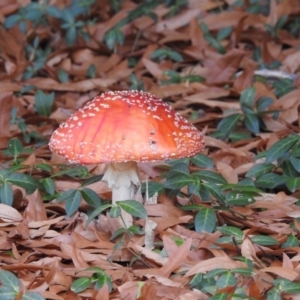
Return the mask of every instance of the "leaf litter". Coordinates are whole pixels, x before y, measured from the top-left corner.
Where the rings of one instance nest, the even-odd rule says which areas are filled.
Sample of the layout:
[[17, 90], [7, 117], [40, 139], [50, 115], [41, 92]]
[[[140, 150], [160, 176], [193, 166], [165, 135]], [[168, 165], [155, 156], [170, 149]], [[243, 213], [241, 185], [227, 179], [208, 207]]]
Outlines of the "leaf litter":
[[[280, 27], [280, 18], [288, 16], [291, 22], [300, 15], [298, 1], [270, 1], [269, 12], [252, 14], [248, 2], [241, 7], [234, 6], [232, 1], [188, 1], [176, 12], [176, 6], [154, 5], [150, 14], [130, 18], [130, 13], [139, 6], [135, 1], [124, 0], [116, 13], [112, 12], [108, 1], [95, 1], [91, 14], [100, 18], [88, 27], [89, 41], [79, 36], [74, 46], [67, 46], [62, 30], [52, 17], [48, 20], [53, 27], [53, 31], [41, 26], [37, 32], [29, 21], [25, 36], [18, 26], [0, 30], [1, 61], [0, 68], [0, 150], [6, 150], [9, 139], [17, 137], [26, 145], [19, 156], [24, 158], [18, 172], [30, 175], [40, 180], [50, 177], [53, 182], [54, 190], [59, 193], [81, 188], [83, 179], [66, 173], [48, 177], [72, 167], [48, 150], [47, 141], [55, 128], [91, 98], [102, 92], [121, 89], [142, 88], [167, 101], [196, 126], [207, 133], [205, 154], [213, 160], [217, 171], [231, 184], [237, 184], [251, 168], [265, 162], [265, 156], [255, 160], [255, 155], [268, 150], [278, 141], [299, 131], [299, 35], [294, 36], [284, 27]], [[179, 209], [176, 200], [186, 203], [191, 199], [163, 194], [158, 196], [158, 204], [146, 205], [148, 217], [158, 225], [155, 231], [156, 252], [145, 248], [143, 235], [126, 236], [121, 244], [120, 237], [110, 239], [118, 227], [114, 219], [104, 213], [96, 220], [85, 226], [90, 206], [82, 200], [75, 215], [67, 216], [64, 203], [44, 197], [38, 190], [29, 195], [23, 187], [12, 185], [13, 206], [0, 203], [0, 245], [1, 269], [14, 272], [28, 291], [37, 292], [47, 299], [208, 299], [213, 289], [197, 288], [194, 275], [204, 276], [217, 269], [231, 271], [253, 267], [252, 276], [235, 273], [236, 287], [243, 287], [247, 296], [257, 299], [265, 299], [266, 292], [271, 291], [274, 279], [286, 279], [299, 283], [299, 243], [284, 245], [290, 237], [298, 239], [300, 210], [298, 204], [299, 186], [292, 192], [280, 189], [255, 195], [256, 202], [245, 206], [233, 206], [228, 209], [218, 209], [214, 197], [207, 203], [197, 196], [193, 196], [193, 202], [215, 210], [219, 226], [232, 226], [242, 231], [240, 242], [235, 235], [227, 235], [218, 230], [214, 232], [195, 232], [192, 226], [197, 211], [192, 209], [187, 211]], [[239, 99], [241, 92], [253, 84], [256, 92], [254, 104], [264, 96], [273, 100], [266, 112], [259, 116], [264, 130], [237, 141], [233, 138], [222, 140], [211, 134], [217, 132], [218, 122], [234, 113], [242, 113]], [[30, 79], [22, 76], [35, 59], [24, 54], [25, 45], [36, 37], [46, 44], [51, 43], [52, 51], [41, 68]], [[91, 286], [75, 294], [71, 289], [72, 281], [82, 277], [91, 277], [95, 272], [90, 267], [100, 267], [112, 279], [112, 291], [106, 283], [98, 290]], [[43, 116], [37, 114], [35, 90], [41, 90], [45, 93], [55, 92], [55, 100], [50, 113]], [[163, 164], [142, 166], [143, 177], [162, 183]], [[108, 31], [119, 28], [124, 36], [124, 43], [109, 49], [104, 41]], [[16, 14], [21, 7], [19, 1], [7, 1], [0, 8], [1, 24], [12, 14]], [[85, 185], [104, 199], [110, 201], [111, 193], [104, 182]], [[151, 59], [152, 52], [162, 48], [176, 51], [182, 59], [172, 59], [171, 51], [166, 58]], [[1, 169], [11, 165], [12, 157], [0, 153]], [[86, 166], [91, 175], [102, 174], [105, 166]], [[288, 82], [274, 88], [274, 78], [293, 80], [293, 85], [288, 89]], [[218, 285], [217, 294], [235, 292], [235, 287]], [[276, 243], [264, 244], [257, 239], [262, 235], [273, 238]], [[283, 299], [298, 299], [300, 292], [299, 288], [296, 294], [287, 294]], [[64, 8], [70, 1], [62, 4], [54, 0], [50, 4]], [[69, 75], [64, 82], [59, 76], [60, 71]], [[87, 73], [91, 66], [96, 70], [94, 76]], [[144, 220], [136, 220], [135, 224], [143, 227]], [[245, 132], [245, 127], [240, 127], [239, 135]], [[118, 27], [125, 18], [129, 21]], [[277, 166], [278, 175], [284, 172]], [[235, 259], [243, 256], [245, 261]], [[226, 10], [232, 4], [233, 10]], [[228, 27], [228, 33], [221, 32]], [[272, 66], [276, 62], [278, 70]]]

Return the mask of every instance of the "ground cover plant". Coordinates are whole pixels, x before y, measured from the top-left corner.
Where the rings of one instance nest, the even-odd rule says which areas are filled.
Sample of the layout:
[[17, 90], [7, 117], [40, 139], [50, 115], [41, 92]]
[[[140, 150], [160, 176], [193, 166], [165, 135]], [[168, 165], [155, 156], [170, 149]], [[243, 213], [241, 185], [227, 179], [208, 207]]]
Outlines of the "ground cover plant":
[[[0, 3], [0, 271], [0, 299], [253, 299], [298, 299], [300, 294], [299, 236], [300, 226], [300, 138], [299, 134], [300, 64], [300, 8], [298, 0], [268, 1], [219, 0], [111, 1], [101, 0], [29, 1], [5, 0]], [[49, 150], [48, 143], [52, 132], [73, 113], [98, 94], [108, 91], [141, 89], [160, 97], [205, 134], [206, 147], [202, 153], [190, 158], [139, 164], [142, 181], [135, 198], [112, 205], [111, 191], [101, 179], [106, 165], [83, 165], [70, 164]], [[134, 216], [134, 225], [128, 228], [117, 226], [121, 208]]]

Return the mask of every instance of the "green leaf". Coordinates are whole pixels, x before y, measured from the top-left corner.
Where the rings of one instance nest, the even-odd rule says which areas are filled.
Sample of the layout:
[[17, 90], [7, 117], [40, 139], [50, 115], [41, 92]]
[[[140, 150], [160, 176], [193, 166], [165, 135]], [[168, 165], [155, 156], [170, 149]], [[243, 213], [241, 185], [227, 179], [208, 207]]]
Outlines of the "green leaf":
[[125, 40], [124, 34], [118, 28], [114, 28], [114, 29], [109, 30], [105, 35], [104, 39], [107, 46], [110, 50], [114, 49], [114, 47], [118, 44], [122, 45], [124, 42], [124, 38]]
[[258, 187], [269, 189], [273, 189], [278, 186], [284, 183], [284, 178], [281, 176], [275, 173], [269, 173], [265, 174], [256, 179], [255, 184]]
[[45, 189], [49, 194], [53, 196], [55, 192], [55, 185], [53, 179], [49, 177], [42, 179], [42, 183]]
[[101, 206], [101, 201], [97, 193], [94, 191], [88, 188], [85, 188], [81, 190], [81, 194], [84, 200], [91, 206], [95, 208]]
[[89, 173], [88, 172], [87, 168], [83, 166], [78, 166], [74, 167], [68, 168], [67, 169], [57, 172], [50, 177], [56, 177], [64, 175], [68, 175], [72, 177], [84, 176]]
[[9, 140], [7, 150], [11, 153], [14, 158], [18, 157], [18, 156], [23, 150], [23, 146], [21, 142], [18, 138], [13, 138]]
[[112, 206], [111, 210], [110, 211], [110, 217], [113, 218], [118, 218], [121, 214], [121, 208], [118, 206]]
[[202, 273], [198, 273], [196, 274], [195, 274], [193, 278], [190, 280], [189, 285], [190, 285], [192, 289], [193, 288], [196, 286], [200, 283], [201, 283], [201, 282], [203, 278], [203, 274]]
[[45, 300], [45, 298], [39, 294], [35, 292], [25, 292], [23, 295], [21, 300]]
[[232, 142], [236, 142], [244, 140], [250, 139], [252, 138], [250, 134], [245, 132], [232, 132], [231, 134], [230, 132], [229, 138]]
[[[238, 184], [229, 184], [223, 185], [221, 186], [222, 190], [231, 190], [237, 192], [244, 192], [255, 193], [256, 195], [260, 195], [261, 192], [262, 194], [262, 190], [255, 187], [251, 185], [244, 185], [240, 184], [241, 180]], [[243, 179], [246, 180], [248, 179]]]
[[251, 239], [253, 243], [265, 246], [277, 245], [280, 243], [277, 240], [269, 236], [259, 235], [255, 236], [252, 236]]
[[92, 283], [91, 279], [86, 277], [81, 277], [83, 278], [76, 279], [72, 284], [70, 288], [74, 293], [79, 293], [83, 291], [88, 288], [91, 284]]
[[99, 175], [93, 176], [92, 177], [85, 179], [83, 183], [82, 182], [82, 187], [98, 182], [102, 180], [103, 176], [103, 174]]
[[282, 248], [297, 247], [299, 247], [299, 241], [297, 237], [292, 235], [288, 235], [288, 237], [286, 241], [281, 245]]
[[71, 26], [73, 27], [69, 27], [66, 32], [65, 36], [65, 40], [66, 40], [68, 46], [70, 46], [74, 45], [75, 42], [77, 37], [77, 31], [75, 26]]
[[255, 134], [259, 133], [260, 126], [259, 123], [259, 119], [257, 115], [255, 114], [251, 114], [249, 113], [245, 115], [244, 120], [245, 127], [251, 132]]
[[4, 27], [7, 28], [11, 28], [15, 25], [20, 21], [22, 17], [18, 14], [12, 14], [14, 15], [7, 16], [4, 23]]
[[212, 270], [207, 272], [204, 276], [206, 279], [213, 278], [214, 278], [227, 272], [228, 270], [224, 268], [214, 268], [216, 269], [212, 269]]
[[185, 175], [189, 175], [190, 173], [188, 164], [186, 162], [182, 162], [177, 160], [178, 161], [175, 161], [172, 167], [171, 167], [166, 175], [166, 178], [169, 178], [174, 176], [175, 175], [181, 175], [181, 174]]
[[247, 114], [248, 112], [249, 114], [249, 110], [252, 111], [253, 111], [253, 108], [255, 100], [255, 94], [256, 92], [254, 87], [253, 86], [244, 90], [241, 95], [240, 99], [240, 103], [242, 111]]
[[118, 206], [119, 206], [125, 211], [135, 217], [140, 217], [138, 218], [146, 219], [147, 217], [147, 213], [143, 205], [137, 201], [133, 200], [126, 200], [124, 201], [118, 201], [116, 202]]
[[282, 300], [282, 298], [281, 293], [276, 289], [274, 288], [270, 290], [267, 293], [267, 300]]
[[266, 164], [263, 163], [255, 165], [245, 174], [245, 177], [252, 177], [256, 178], [264, 174], [271, 172], [275, 167], [275, 165], [271, 164]]
[[10, 287], [5, 286], [1, 286], [0, 289], [0, 300], [15, 300], [17, 298], [18, 292], [16, 292], [12, 291]]
[[129, 227], [128, 230], [129, 232], [135, 235], [144, 235], [145, 233], [145, 231], [140, 228], [140, 227], [136, 225], [133, 225]]
[[224, 235], [228, 235], [233, 236], [238, 239], [241, 240], [242, 240], [244, 235], [241, 229], [238, 228], [233, 226], [219, 226], [221, 227], [217, 227], [217, 230], [221, 232]]
[[180, 53], [177, 52], [173, 50], [167, 50], [167, 56], [172, 60], [178, 62], [182, 62], [183, 60], [183, 58]]
[[10, 185], [7, 181], [4, 181], [0, 187], [0, 199], [1, 203], [11, 206], [12, 206], [13, 202], [13, 193], [12, 189]]
[[216, 286], [220, 288], [223, 288], [228, 286], [232, 286], [236, 285], [236, 280], [234, 276], [230, 271], [227, 271], [219, 277], [216, 282]]
[[197, 171], [193, 173], [193, 176], [197, 176], [197, 177], [206, 182], [217, 184], [227, 184], [227, 182], [225, 178], [219, 174], [215, 172], [207, 170], [200, 170], [202, 171]]
[[225, 194], [227, 204], [233, 206], [233, 205], [237, 205], [242, 206], [251, 204], [255, 202], [255, 201], [254, 197], [257, 196], [257, 193], [246, 192], [242, 192], [242, 193], [238, 191], [232, 191]]
[[206, 190], [208, 190], [210, 194], [214, 196], [217, 200], [218, 201], [219, 201], [221, 205], [226, 206], [225, 198], [224, 194], [218, 185], [217, 185], [213, 183], [204, 183], [203, 181], [201, 188], [202, 190], [203, 186]]
[[208, 168], [214, 168], [213, 162], [212, 159], [207, 156], [202, 154], [199, 154], [191, 158], [191, 162], [197, 166], [199, 167]]
[[232, 272], [237, 274], [248, 275], [248, 276], [252, 275], [252, 270], [249, 268], [236, 268], [231, 270]]
[[256, 104], [257, 112], [260, 113], [264, 112], [274, 101], [273, 98], [265, 96], [264, 96], [260, 98], [259, 99]]
[[45, 163], [39, 163], [34, 166], [38, 169], [40, 169], [49, 173], [51, 172], [51, 166], [49, 164]]
[[229, 36], [233, 30], [233, 27], [223, 27], [225, 28], [221, 28], [218, 32], [217, 37], [216, 37], [218, 41], [222, 41], [223, 40]]
[[195, 179], [194, 182], [190, 183], [188, 186], [188, 193], [189, 195], [193, 194], [199, 197], [201, 197], [200, 193], [199, 192], [201, 188], [201, 183], [197, 178], [193, 178]]
[[80, 204], [81, 198], [81, 194], [79, 190], [75, 190], [70, 196], [66, 198], [66, 201], [65, 206], [66, 212], [69, 217], [73, 215], [78, 209]]
[[280, 280], [280, 284], [279, 286], [281, 291], [285, 293], [293, 294], [297, 294], [300, 293], [300, 283], [298, 282], [293, 282], [289, 280], [283, 279]]
[[287, 138], [280, 140], [271, 146], [271, 148], [267, 151], [266, 160], [266, 164], [268, 164], [276, 160], [282, 156], [287, 152], [293, 148], [298, 142], [299, 144], [299, 137], [296, 135], [292, 135], [288, 137]]
[[69, 77], [68, 73], [64, 70], [59, 68], [57, 71], [57, 75], [60, 82], [63, 83], [67, 83], [69, 81]]
[[37, 90], [35, 94], [35, 108], [37, 112], [40, 116], [46, 116], [46, 117], [50, 116], [52, 109], [52, 108], [54, 101], [55, 95], [53, 92], [49, 94], [45, 94], [43, 91], [39, 90]]
[[196, 214], [195, 219], [195, 228], [196, 232], [209, 232], [209, 233], [213, 232], [214, 229], [216, 225], [217, 220], [216, 217], [214, 210], [209, 208], [203, 208]]
[[66, 191], [65, 191], [60, 194], [57, 198], [57, 200], [56, 198], [57, 202], [61, 202], [65, 200], [71, 196], [71, 195], [77, 191], [76, 189], [71, 189]]
[[290, 160], [288, 160], [283, 158], [279, 159], [283, 161], [281, 165], [283, 175], [287, 177], [298, 177], [300, 175], [299, 172], [297, 172]]
[[151, 197], [156, 193], [159, 195], [162, 194], [162, 193], [164, 189], [163, 184], [159, 183], [161, 182], [149, 181], [147, 185], [145, 181], [142, 184], [142, 193], [146, 193], [147, 186], [148, 186], [148, 196]]
[[227, 300], [228, 298], [228, 293], [220, 292], [222, 293], [219, 293], [209, 298], [209, 300]]
[[292, 193], [299, 189], [300, 185], [300, 177], [296, 177], [298, 178], [290, 178], [286, 180], [286, 185], [287, 187]]
[[241, 243], [241, 240], [236, 239], [231, 236], [223, 236], [216, 240], [217, 243], [222, 244], [233, 244], [233, 240], [234, 240], [238, 243]]
[[106, 284], [108, 287], [110, 293], [112, 290], [112, 282], [110, 276], [103, 272], [102, 275], [100, 272], [97, 279], [95, 282], [95, 289], [100, 290], [102, 286], [103, 287]]
[[119, 236], [122, 235], [127, 232], [127, 229], [122, 227], [122, 228], [117, 229], [115, 232], [114, 231], [110, 238], [110, 241], [112, 241]]
[[234, 130], [237, 124], [241, 117], [241, 114], [237, 113], [233, 114], [232, 114], [226, 117], [219, 122], [217, 126], [217, 130], [221, 132], [224, 138], [226, 139], [228, 138], [230, 133]]
[[97, 73], [97, 70], [95, 65], [93, 64], [91, 64], [87, 70], [87, 77], [90, 78], [95, 78]]
[[102, 205], [94, 210], [89, 216], [86, 222], [85, 227], [86, 228], [91, 221], [103, 211], [113, 206], [110, 204], [104, 204], [106, 205]]
[[194, 182], [194, 180], [190, 175], [182, 173], [183, 174], [173, 175], [164, 182], [164, 188], [176, 190], [188, 185]]
[[27, 194], [30, 194], [34, 192], [37, 188], [42, 189], [42, 186], [40, 182], [31, 176], [27, 175], [28, 174], [17, 173], [13, 173], [9, 175], [6, 180], [11, 183], [20, 187], [24, 188]]
[[3, 287], [4, 286], [10, 288], [13, 292], [18, 293], [20, 288], [20, 283], [18, 278], [11, 272], [3, 270], [0, 270], [0, 281]]
[[297, 172], [300, 172], [300, 158], [294, 157], [296, 156], [291, 156], [290, 161]]

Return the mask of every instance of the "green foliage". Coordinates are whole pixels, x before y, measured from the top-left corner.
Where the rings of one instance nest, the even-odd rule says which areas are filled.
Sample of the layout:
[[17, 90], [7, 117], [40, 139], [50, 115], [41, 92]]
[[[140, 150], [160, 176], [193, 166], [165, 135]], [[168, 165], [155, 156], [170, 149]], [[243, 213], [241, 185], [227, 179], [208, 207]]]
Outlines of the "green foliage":
[[72, 284], [70, 290], [77, 294], [85, 290], [92, 285], [93, 285], [94, 289], [99, 290], [105, 285], [109, 286], [108, 287], [109, 292], [113, 291], [112, 290], [112, 284], [111, 277], [107, 274], [106, 274], [104, 270], [98, 267], [93, 267], [82, 270], [84, 271], [93, 271], [93, 274], [89, 277], [82, 277], [75, 280]]
[[35, 96], [35, 108], [37, 112], [40, 116], [44, 116], [46, 117], [50, 116], [52, 109], [53, 104], [54, 102], [55, 96], [54, 92], [50, 93], [51, 94], [46, 94], [42, 91], [41, 90], [37, 90]]
[[168, 48], [164, 49], [165, 48], [161, 48], [156, 50], [151, 54], [150, 58], [153, 60], [157, 60], [156, 59], [160, 61], [167, 59], [170, 59], [174, 61], [179, 62], [183, 61], [181, 54], [173, 50]]
[[162, 183], [153, 181], [149, 181], [148, 183], [144, 182], [142, 184], [142, 193], [144, 193], [148, 192], [148, 196], [151, 197], [155, 195], [157, 193], [159, 196], [164, 191], [164, 187]]
[[41, 42], [38, 36], [37, 35], [34, 39], [32, 44], [27, 44], [25, 48], [25, 53], [27, 58], [31, 63], [26, 69], [23, 75], [23, 79], [28, 79], [33, 77], [38, 74], [40, 70], [42, 70], [45, 65], [48, 58], [51, 52], [51, 48], [47, 46], [48, 47], [41, 47]]
[[270, 290], [268, 291], [267, 296], [267, 300], [283, 299], [282, 298], [282, 293], [296, 294], [300, 293], [300, 283], [291, 281], [286, 279], [275, 279], [273, 282], [274, 287]]
[[[233, 140], [237, 137], [231, 135], [236, 134], [235, 130], [241, 121], [246, 128], [250, 133], [257, 134], [265, 128], [263, 118], [265, 114], [273, 114], [273, 118], [276, 112], [268, 110], [268, 107], [275, 101], [271, 98], [264, 96], [255, 101], [256, 96], [255, 87], [249, 87], [243, 91], [240, 97], [240, 101], [241, 113], [232, 113], [224, 118], [220, 121], [217, 127], [217, 132], [211, 135], [215, 136], [213, 137], [221, 138], [225, 140]], [[240, 138], [242, 139], [247, 138], [247, 136], [241, 135]]]
[[[221, 293], [217, 290], [227, 287], [232, 286], [236, 286], [237, 282], [235, 277], [243, 275], [245, 278], [250, 277], [253, 271], [250, 267], [248, 268], [239, 268], [230, 270], [223, 268], [217, 268], [207, 272], [208, 273], [199, 273], [195, 274], [193, 278], [191, 279], [189, 283], [191, 287], [202, 291], [203, 292], [208, 293], [213, 296], [208, 299], [227, 299], [229, 295], [228, 293]], [[248, 298], [244, 290], [238, 287], [233, 291], [234, 297]]]
[[[60, 23], [60, 27], [65, 31], [65, 37], [66, 43], [70, 46], [74, 44], [79, 35], [86, 39], [88, 38], [88, 34], [84, 27], [89, 24], [77, 19], [80, 15], [86, 15], [90, 14], [90, 7], [96, 1], [92, 0], [72, 0], [69, 6], [60, 9], [55, 6], [49, 5], [47, 0], [43, 2], [33, 2], [19, 9], [18, 12], [7, 17], [5, 21], [4, 26], [8, 29], [18, 25], [20, 30], [25, 33], [27, 29], [27, 25], [26, 22], [31, 22], [35, 28], [42, 26], [50, 26], [49, 21], [48, 23], [49, 18], [55, 18]], [[31, 78], [41, 67], [45, 62], [46, 55], [37, 54], [38, 59], [33, 62], [32, 66], [29, 67], [24, 75], [24, 78]], [[29, 53], [35, 53], [31, 51], [33, 49], [37, 50], [38, 42], [35, 41], [33, 46], [30, 46], [25, 50]], [[39, 51], [43, 51], [40, 48]], [[43, 58], [41, 62], [40, 58]]]
[[[1, 284], [0, 291], [0, 300], [13, 300], [17, 298], [19, 298], [19, 293], [21, 290], [21, 285], [18, 278], [11, 272], [3, 270], [0, 270], [0, 280]], [[33, 292], [27, 291], [21, 296], [23, 297], [19, 299], [26, 300], [32, 299], [35, 300], [44, 300], [44, 299], [40, 294]]]
[[[268, 151], [264, 154], [265, 158], [265, 163], [256, 164], [244, 175], [246, 177], [255, 179], [254, 185], [265, 190], [271, 190], [285, 186], [289, 191], [294, 192], [300, 187], [300, 150], [299, 152], [300, 138], [298, 135], [292, 135], [280, 140], [273, 144]], [[281, 173], [279, 169], [279, 168], [281, 168]]]
[[0, 169], [0, 202], [11, 206], [13, 202], [13, 195], [11, 185], [15, 185], [24, 188], [27, 194], [31, 194], [32, 193], [37, 189], [43, 190], [43, 186], [42, 185], [38, 180], [31, 176], [23, 173], [19, 173], [8, 170]]
[[174, 84], [178, 83], [187, 82], [202, 82], [206, 80], [202, 77], [198, 75], [190, 75], [182, 76], [177, 72], [173, 70], [167, 70], [169, 71], [165, 71], [164, 74], [169, 79], [161, 80], [161, 84], [164, 85]]
[[201, 208], [198, 212], [195, 217], [195, 228], [196, 232], [213, 232], [214, 229], [217, 221], [215, 213], [213, 210], [214, 209], [206, 208]]
[[293, 80], [292, 79], [284, 78], [280, 80], [274, 82], [274, 91], [275, 95], [279, 98], [292, 91], [295, 89], [296, 89], [296, 87]]
[[129, 12], [128, 15], [115, 25], [112, 29], [107, 32], [104, 38], [104, 40], [108, 48], [112, 50], [113, 49], [118, 45], [122, 45], [124, 42], [124, 35], [121, 30], [122, 27], [127, 24], [142, 16], [148, 16], [152, 18], [156, 23], [157, 19], [157, 16], [153, 13], [153, 9], [157, 6], [161, 4], [161, 1], [156, 0], [156, 1], [145, 2], [141, 3], [134, 9]]
[[136, 75], [135, 74], [131, 74], [129, 79], [130, 79], [131, 84], [130, 89], [135, 90], [145, 90], [143, 81], [139, 80], [138, 79]]
[[265, 23], [266, 31], [274, 38], [278, 38], [278, 31], [283, 28], [283, 27], [287, 21], [288, 17], [287, 15], [282, 15], [284, 16], [279, 17], [275, 25], [273, 26], [269, 24]]
[[231, 27], [226, 27], [219, 30], [216, 37], [212, 34], [210, 32], [207, 26], [204, 22], [200, 22], [200, 27], [204, 34], [204, 37], [208, 43], [220, 53], [224, 55], [226, 51], [224, 47], [222, 46], [221, 41], [228, 37], [231, 33], [233, 30], [233, 28]]
[[65, 201], [65, 207], [67, 215], [70, 216], [74, 214], [78, 209], [79, 208], [81, 199], [84, 199], [90, 206], [94, 208], [101, 207], [101, 200], [98, 195], [97, 193], [96, 193], [92, 190], [88, 188], [82, 188], [82, 187], [78, 189], [71, 189], [63, 192], [57, 197], [57, 201], [60, 202]]
[[[89, 216], [86, 222], [86, 226], [97, 216], [104, 211], [110, 208], [111, 210], [110, 216], [115, 218], [120, 216], [121, 214], [121, 209], [122, 209], [133, 216], [145, 219], [146, 217], [147, 219], [147, 213], [143, 205], [140, 203], [134, 200], [127, 200], [123, 201], [117, 201], [115, 205], [111, 204], [104, 204], [99, 206], [92, 211]], [[70, 193], [73, 193], [74, 189], [72, 192], [66, 191]]]

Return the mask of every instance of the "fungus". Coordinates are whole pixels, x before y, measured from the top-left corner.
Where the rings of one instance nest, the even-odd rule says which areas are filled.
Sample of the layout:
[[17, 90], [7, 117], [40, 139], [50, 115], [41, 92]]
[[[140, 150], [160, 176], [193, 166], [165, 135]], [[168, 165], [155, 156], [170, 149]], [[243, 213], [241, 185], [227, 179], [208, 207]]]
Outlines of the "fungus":
[[[114, 92], [106, 92], [96, 97], [64, 122], [53, 133], [49, 143], [50, 150], [64, 157], [70, 162], [82, 164], [109, 163], [103, 178], [112, 190], [112, 202], [132, 199], [136, 188], [140, 181], [137, 162], [144, 162], [189, 157], [193, 156], [201, 151], [204, 147], [204, 139], [202, 133], [168, 105], [157, 97], [149, 93], [141, 91], [118, 91]], [[122, 216], [127, 227], [132, 225], [132, 217], [122, 211]]]

